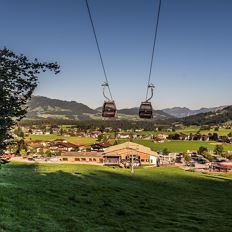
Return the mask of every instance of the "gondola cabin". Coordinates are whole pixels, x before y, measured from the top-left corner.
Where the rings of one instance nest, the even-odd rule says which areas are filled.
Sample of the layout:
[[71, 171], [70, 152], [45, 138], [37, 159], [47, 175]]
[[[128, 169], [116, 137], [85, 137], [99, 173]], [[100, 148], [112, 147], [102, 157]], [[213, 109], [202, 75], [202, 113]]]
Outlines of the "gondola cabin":
[[149, 119], [153, 118], [153, 109], [151, 103], [152, 102], [142, 102], [139, 109], [139, 116], [140, 118]]
[[114, 102], [115, 101], [105, 101], [103, 105], [102, 112], [102, 117], [107, 117], [112, 118], [110, 117], [115, 117], [116, 111], [116, 106]]

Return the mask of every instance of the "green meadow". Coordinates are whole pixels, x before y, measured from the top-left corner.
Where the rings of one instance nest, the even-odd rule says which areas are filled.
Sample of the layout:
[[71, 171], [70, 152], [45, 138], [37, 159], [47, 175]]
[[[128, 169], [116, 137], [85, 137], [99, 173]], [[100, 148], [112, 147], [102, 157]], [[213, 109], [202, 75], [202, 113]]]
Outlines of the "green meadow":
[[232, 220], [231, 213], [232, 203], [231, 199], [232, 191], [232, 176], [226, 175], [217, 176], [183, 171], [177, 168], [144, 168], [136, 169], [134, 175], [127, 169], [110, 168], [98, 166], [63, 164], [38, 164], [10, 163], [0, 168], [0, 232], [24, 232], [31, 231], [53, 232], [74, 231], [82, 232], [123, 231], [131, 232], [138, 231], [144, 232], [159, 231], [182, 231], [231, 231]]
[[[185, 152], [189, 150], [190, 151], [197, 151], [201, 145], [202, 146], [209, 148], [207, 149], [213, 151], [215, 147], [216, 146], [214, 142], [210, 141], [211, 142], [201, 141], [166, 141], [162, 143], [155, 143], [151, 141], [147, 140], [135, 140], [135, 142], [140, 144], [146, 146], [150, 147], [152, 150], [157, 151], [161, 151], [165, 148], [166, 148], [171, 152]], [[232, 151], [232, 144], [222, 144], [224, 148], [225, 151]]]
[[200, 132], [200, 134], [204, 135], [208, 135], [209, 133], [214, 134], [212, 133], [216, 133], [220, 136], [225, 136], [232, 132], [232, 130], [230, 129], [219, 128], [218, 132], [213, 129], [207, 130], [202, 130], [199, 131], [199, 127], [187, 127], [187, 128], [180, 130], [175, 131], [178, 133], [183, 133], [188, 134], [193, 133], [191, 134], [196, 134], [198, 131]]
[[87, 146], [92, 144], [96, 142], [96, 139], [93, 138], [83, 137], [72, 136], [68, 137], [57, 135], [53, 135], [54, 134], [50, 135], [33, 135], [27, 136], [26, 135], [25, 140], [39, 140], [50, 141], [58, 139], [63, 139], [68, 141], [69, 142], [76, 144], [83, 145], [87, 145]]
[[208, 135], [210, 133], [216, 133], [220, 136], [225, 136], [232, 132], [232, 130], [230, 129], [219, 128], [218, 132], [213, 129], [207, 130], [200, 130], [200, 127], [187, 127], [183, 129], [177, 129], [177, 130], [173, 132], [171, 131], [156, 132], [148, 131], [143, 131], [135, 132], [136, 134], [143, 135], [157, 135], [162, 133], [165, 134], [170, 135], [168, 134], [181, 133], [188, 134], [188, 135], [192, 133], [192, 134], [196, 134], [196, 133], [200, 132], [200, 134], [204, 135]]

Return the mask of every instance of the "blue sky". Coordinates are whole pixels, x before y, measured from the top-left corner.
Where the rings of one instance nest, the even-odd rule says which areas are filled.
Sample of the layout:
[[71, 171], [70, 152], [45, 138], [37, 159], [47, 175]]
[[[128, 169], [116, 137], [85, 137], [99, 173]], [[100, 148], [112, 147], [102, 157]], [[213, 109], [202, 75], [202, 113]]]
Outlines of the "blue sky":
[[[152, 81], [157, 87], [152, 102], [155, 108], [159, 109], [176, 106], [186, 106], [194, 109], [206, 106], [215, 106], [231, 104], [232, 94], [232, 45], [232, 0], [162, 0], [159, 28], [152, 75]], [[102, 105], [103, 99], [100, 86], [104, 78], [84, 0], [0, 0], [1, 9], [0, 20], [1, 33], [0, 42], [1, 47], [6, 46], [16, 52], [23, 53], [32, 58], [36, 57], [43, 61], [57, 61], [61, 66], [62, 73], [54, 77], [51, 73], [43, 74], [35, 94], [59, 99], [72, 100], [84, 103], [93, 108]], [[145, 96], [154, 31], [154, 25], [158, 4], [158, 0], [88, 0], [90, 5], [101, 49], [113, 95], [118, 108], [138, 106]]]

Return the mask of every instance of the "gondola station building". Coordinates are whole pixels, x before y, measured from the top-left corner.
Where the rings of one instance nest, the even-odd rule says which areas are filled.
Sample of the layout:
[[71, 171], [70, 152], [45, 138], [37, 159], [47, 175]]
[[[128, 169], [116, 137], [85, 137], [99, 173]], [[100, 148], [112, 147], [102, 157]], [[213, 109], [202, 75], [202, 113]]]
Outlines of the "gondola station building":
[[132, 162], [136, 165], [157, 165], [158, 158], [158, 154], [150, 149], [148, 147], [131, 142], [126, 142], [121, 144], [113, 146], [106, 148], [104, 152], [63, 152], [60, 158], [60, 161], [64, 162], [87, 163], [107, 165], [111, 166], [115, 166], [123, 164], [125, 165]]

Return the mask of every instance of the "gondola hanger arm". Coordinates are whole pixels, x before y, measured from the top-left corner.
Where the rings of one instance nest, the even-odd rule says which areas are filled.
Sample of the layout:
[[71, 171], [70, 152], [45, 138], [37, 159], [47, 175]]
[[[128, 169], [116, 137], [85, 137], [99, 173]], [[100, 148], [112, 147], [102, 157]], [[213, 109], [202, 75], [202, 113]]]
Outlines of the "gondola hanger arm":
[[109, 84], [107, 82], [103, 82], [101, 86], [103, 87], [103, 94], [104, 98], [108, 101], [111, 101], [111, 99], [106, 96], [105, 91], [106, 88], [109, 88]]
[[146, 99], [146, 103], [147, 102], [152, 99], [154, 92], [154, 88], [156, 87], [152, 84], [150, 84], [148, 85], [148, 89], [152, 90], [151, 91], [151, 95], [150, 98]]

